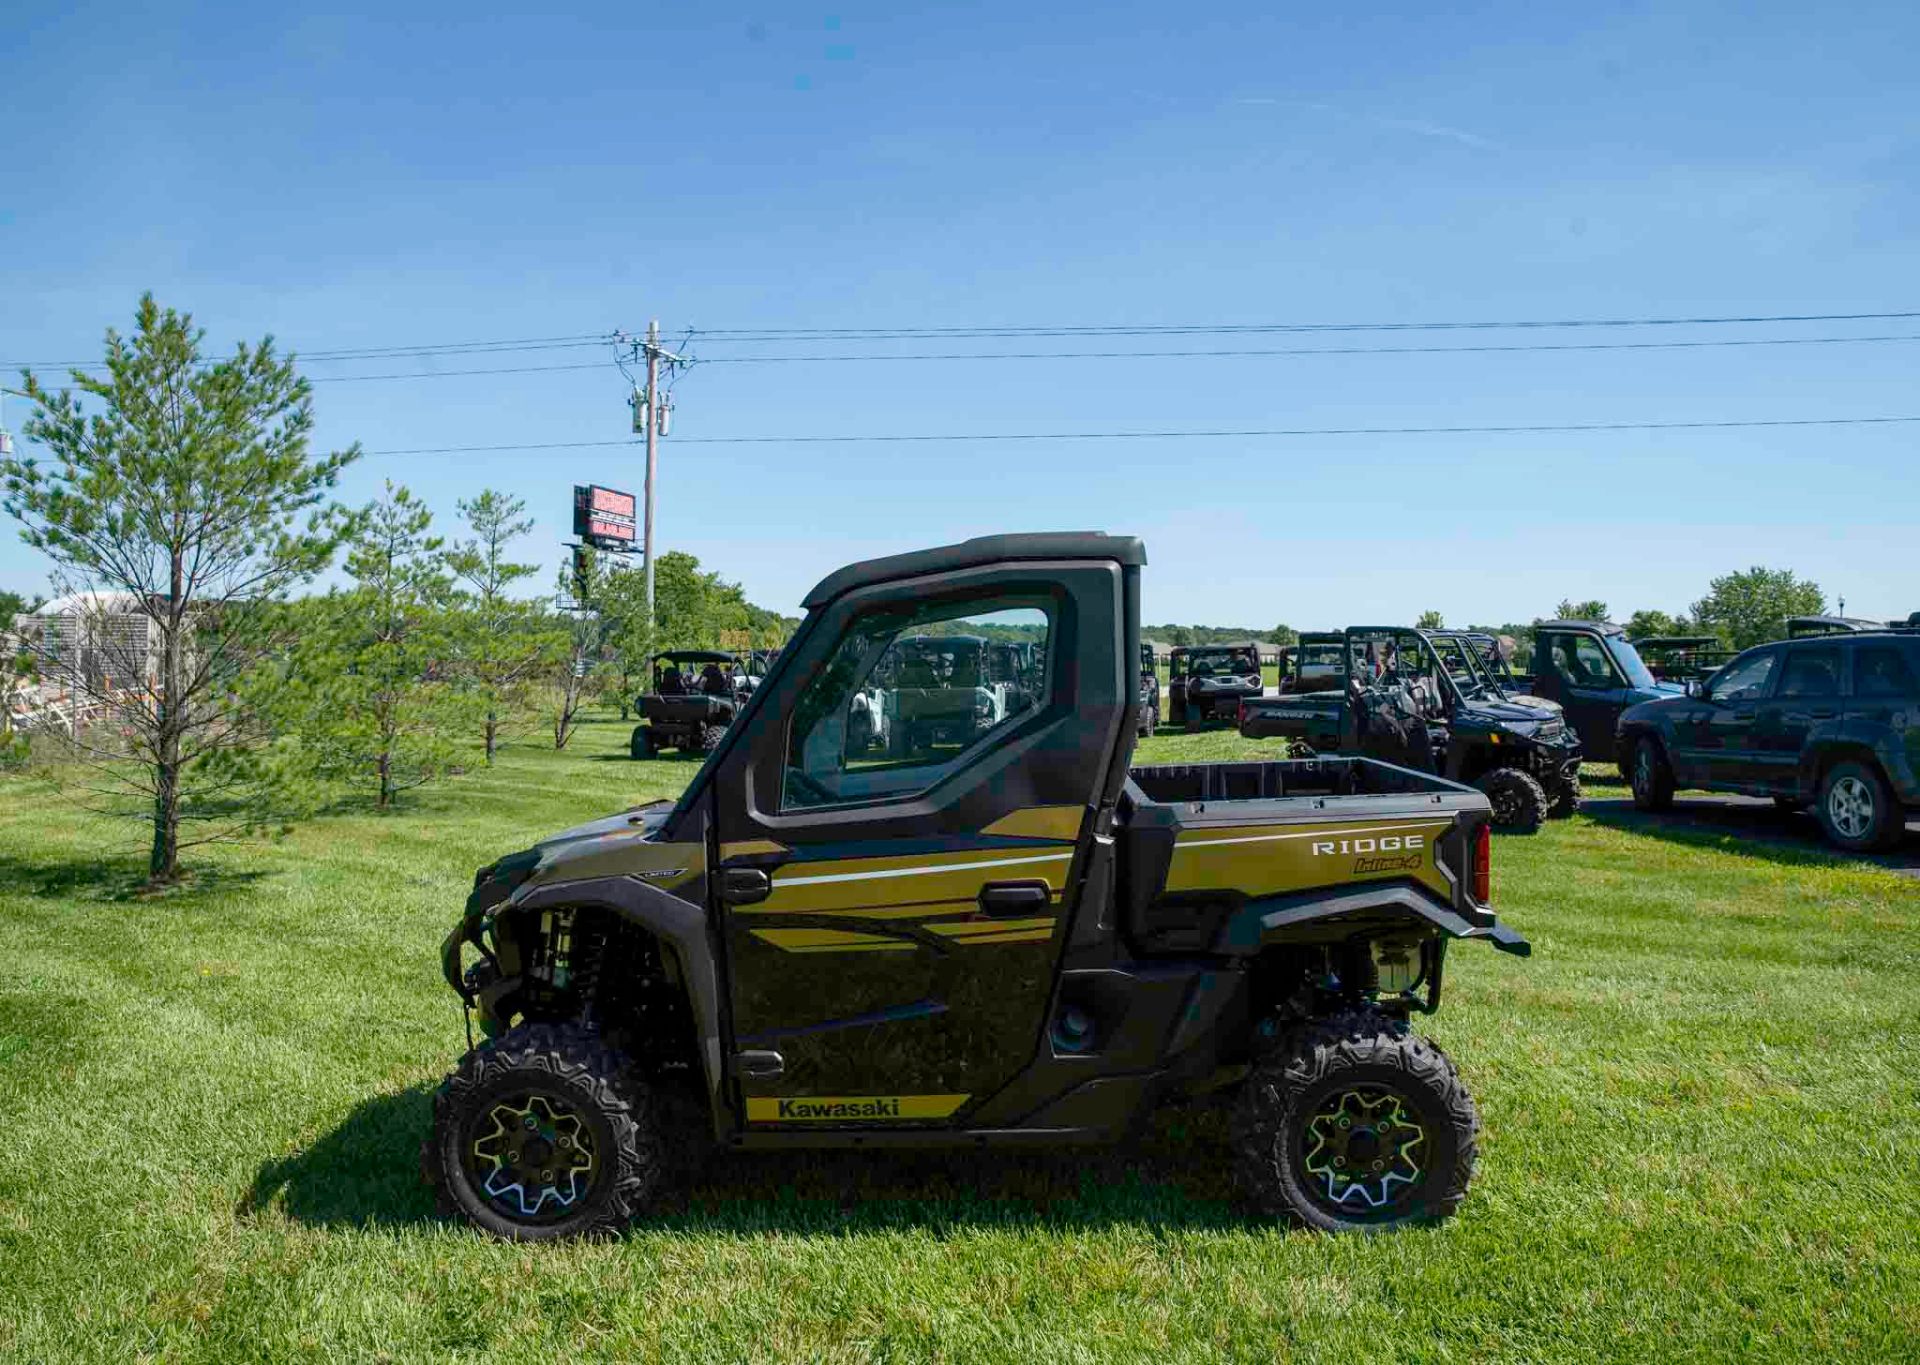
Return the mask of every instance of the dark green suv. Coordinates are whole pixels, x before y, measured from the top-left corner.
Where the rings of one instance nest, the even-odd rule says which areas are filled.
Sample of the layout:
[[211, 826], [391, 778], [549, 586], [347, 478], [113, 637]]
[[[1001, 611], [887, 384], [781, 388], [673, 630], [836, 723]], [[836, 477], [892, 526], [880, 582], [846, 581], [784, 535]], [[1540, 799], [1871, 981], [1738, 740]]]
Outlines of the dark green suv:
[[1635, 803], [1643, 810], [1666, 810], [1677, 787], [1770, 796], [1785, 809], [1812, 808], [1830, 842], [1854, 852], [1884, 848], [1900, 841], [1908, 812], [1920, 807], [1920, 631], [1903, 629], [1827, 636], [1761, 645], [1738, 655], [1688, 695], [1662, 698], [1632, 707], [1621, 716], [1616, 744], [1629, 771]]

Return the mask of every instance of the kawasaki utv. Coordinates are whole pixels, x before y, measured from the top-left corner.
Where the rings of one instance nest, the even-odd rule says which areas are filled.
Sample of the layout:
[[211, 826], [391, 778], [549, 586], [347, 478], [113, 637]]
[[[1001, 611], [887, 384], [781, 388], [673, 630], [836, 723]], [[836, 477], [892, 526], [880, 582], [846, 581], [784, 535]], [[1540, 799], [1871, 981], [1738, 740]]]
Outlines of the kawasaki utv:
[[1284, 738], [1298, 751], [1359, 753], [1473, 785], [1488, 794], [1496, 829], [1534, 833], [1546, 819], [1571, 816], [1579, 806], [1581, 743], [1559, 712], [1509, 698], [1465, 640], [1440, 638], [1413, 628], [1349, 627], [1342, 667], [1348, 671], [1341, 690], [1246, 700], [1239, 711], [1239, 732], [1250, 738]]
[[[1231, 1159], [1251, 1205], [1319, 1229], [1376, 1229], [1450, 1215], [1465, 1197], [1479, 1151], [1476, 1111], [1450, 1059], [1410, 1025], [1439, 1006], [1449, 945], [1466, 938], [1524, 955], [1528, 946], [1489, 907], [1489, 801], [1471, 787], [1364, 758], [1134, 766], [1142, 545], [1131, 538], [1068, 533], [1000, 536], [844, 567], [811, 591], [800, 630], [679, 800], [618, 812], [485, 866], [441, 955], [444, 974], [484, 1033], [438, 1092], [423, 1162], [446, 1210], [505, 1238], [548, 1239], [611, 1230], [656, 1206], [702, 1150], [956, 1149], [1115, 1142], [1136, 1131], [1154, 1107], [1214, 1092], [1232, 1096]], [[1035, 638], [1032, 704], [960, 732], [922, 728], [883, 755], [849, 749], [853, 698], [906, 686], [902, 668], [874, 677], [903, 638], [992, 628]]]

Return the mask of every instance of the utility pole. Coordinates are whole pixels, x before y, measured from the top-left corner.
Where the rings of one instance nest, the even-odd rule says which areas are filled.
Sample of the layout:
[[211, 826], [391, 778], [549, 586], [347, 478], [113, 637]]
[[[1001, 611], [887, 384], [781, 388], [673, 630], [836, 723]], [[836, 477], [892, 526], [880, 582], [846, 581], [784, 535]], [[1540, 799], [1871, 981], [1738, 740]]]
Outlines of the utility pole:
[[642, 527], [646, 607], [649, 624], [653, 623], [655, 597], [654, 540], [655, 485], [658, 467], [658, 443], [668, 432], [668, 416], [672, 406], [659, 388], [663, 366], [670, 373], [673, 368], [687, 363], [684, 357], [663, 348], [659, 343], [659, 323], [655, 320], [649, 322], [645, 340], [632, 338], [624, 332], [616, 334], [616, 345], [627, 347], [634, 364], [645, 358], [645, 390], [636, 388], [631, 399], [634, 410], [634, 431], [644, 432], [646, 448]]
[[643, 551], [645, 568], [645, 601], [649, 629], [653, 627], [655, 596], [654, 519], [659, 425], [658, 380], [659, 374], [658, 319], [649, 321], [646, 344], [646, 463], [644, 485]]

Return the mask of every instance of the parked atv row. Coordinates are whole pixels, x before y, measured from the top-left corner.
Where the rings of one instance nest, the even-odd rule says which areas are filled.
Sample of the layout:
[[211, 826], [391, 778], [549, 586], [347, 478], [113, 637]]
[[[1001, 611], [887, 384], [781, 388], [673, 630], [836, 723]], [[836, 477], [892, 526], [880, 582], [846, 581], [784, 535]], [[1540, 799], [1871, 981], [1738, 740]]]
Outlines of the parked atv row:
[[1488, 794], [1496, 829], [1534, 832], [1547, 819], [1570, 815], [1579, 807], [1581, 742], [1556, 707], [1510, 696], [1486, 668], [1477, 649], [1462, 635], [1403, 627], [1350, 627], [1337, 654], [1339, 686], [1323, 690], [1244, 699], [1238, 714], [1240, 733], [1251, 738], [1282, 738], [1292, 741], [1294, 752], [1360, 754], [1474, 786]]

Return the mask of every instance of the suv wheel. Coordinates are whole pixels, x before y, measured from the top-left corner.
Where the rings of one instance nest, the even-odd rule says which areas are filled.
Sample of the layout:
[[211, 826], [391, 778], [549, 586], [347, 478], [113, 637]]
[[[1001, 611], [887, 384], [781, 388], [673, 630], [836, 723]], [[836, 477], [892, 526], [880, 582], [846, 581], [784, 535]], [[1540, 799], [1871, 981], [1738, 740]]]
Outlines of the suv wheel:
[[1872, 766], [1854, 760], [1835, 764], [1824, 777], [1815, 811], [1828, 841], [1848, 851], [1873, 851], [1897, 842], [1904, 830], [1904, 814], [1884, 780]]
[[433, 1132], [422, 1154], [427, 1175], [437, 1188], [441, 1209], [495, 1235], [516, 1240], [550, 1240], [612, 1230], [626, 1223], [658, 1191], [666, 1164], [653, 1093], [635, 1077], [625, 1059], [591, 1033], [572, 1025], [521, 1025], [471, 1051], [435, 1095]]
[[1477, 1112], [1454, 1067], [1438, 1046], [1377, 1011], [1357, 1010], [1308, 1025], [1255, 1065], [1232, 1115], [1232, 1142], [1238, 1179], [1247, 1197], [1258, 1208], [1324, 1231], [1375, 1229], [1452, 1215], [1467, 1194], [1477, 1155]]
[[1508, 832], [1531, 834], [1537, 831], [1548, 816], [1550, 804], [1545, 788], [1531, 774], [1515, 768], [1497, 768], [1483, 775], [1474, 785], [1487, 795], [1492, 807], [1492, 822], [1495, 828]]
[[1648, 735], [1637, 740], [1633, 753], [1630, 782], [1635, 807], [1643, 811], [1664, 811], [1672, 806], [1675, 784], [1673, 773], [1657, 741]]

